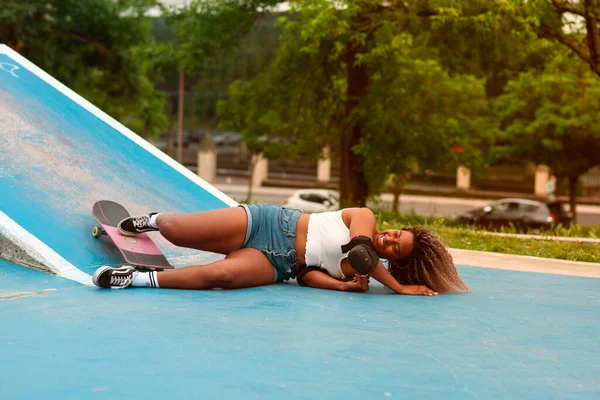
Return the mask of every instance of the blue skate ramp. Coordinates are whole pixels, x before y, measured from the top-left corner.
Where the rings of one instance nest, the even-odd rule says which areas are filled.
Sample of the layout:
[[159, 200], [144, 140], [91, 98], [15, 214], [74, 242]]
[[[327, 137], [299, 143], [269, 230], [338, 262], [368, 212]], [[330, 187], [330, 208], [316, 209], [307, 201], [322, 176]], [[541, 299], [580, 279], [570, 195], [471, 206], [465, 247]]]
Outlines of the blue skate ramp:
[[[120, 255], [107, 244], [103, 245], [91, 236], [91, 229], [95, 222], [91, 216], [92, 203], [101, 199], [110, 199], [121, 203], [133, 214], [155, 210], [164, 211], [191, 212], [232, 206], [235, 202], [202, 180], [7, 47], [0, 45], [0, 130], [2, 137], [0, 143], [0, 233], [41, 256], [55, 272], [81, 270], [87, 273], [100, 264], [115, 264], [121, 261]], [[182, 251], [157, 238], [167, 256], [182, 255]], [[75, 274], [75, 280], [83, 280], [84, 274]]]

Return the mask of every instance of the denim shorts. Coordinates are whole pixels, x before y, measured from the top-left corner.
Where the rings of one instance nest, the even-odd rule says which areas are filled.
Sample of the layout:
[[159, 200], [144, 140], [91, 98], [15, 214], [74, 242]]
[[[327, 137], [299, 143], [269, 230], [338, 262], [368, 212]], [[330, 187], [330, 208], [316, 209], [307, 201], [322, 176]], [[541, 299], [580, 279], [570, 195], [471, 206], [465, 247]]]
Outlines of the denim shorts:
[[302, 212], [296, 209], [276, 206], [267, 204], [251, 205], [243, 204], [242, 206], [246, 211], [248, 219], [246, 234], [243, 247], [256, 249], [262, 252], [272, 264], [275, 270], [275, 277], [274, 282], [286, 281], [296, 276], [298, 271], [295, 246], [297, 221]]

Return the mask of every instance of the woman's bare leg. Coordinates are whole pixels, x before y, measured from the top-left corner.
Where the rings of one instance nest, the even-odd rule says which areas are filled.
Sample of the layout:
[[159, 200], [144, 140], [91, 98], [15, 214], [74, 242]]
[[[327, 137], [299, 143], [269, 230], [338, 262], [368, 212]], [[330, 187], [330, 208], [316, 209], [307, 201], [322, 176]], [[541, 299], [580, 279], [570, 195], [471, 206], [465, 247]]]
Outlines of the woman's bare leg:
[[189, 214], [161, 213], [157, 219], [157, 224], [161, 234], [172, 243], [178, 246], [192, 248], [224, 254], [228, 254], [241, 248], [245, 238], [248, 220], [245, 209], [241, 207], [233, 207]]
[[157, 277], [160, 288], [187, 289], [206, 289], [219, 288], [230, 289], [260, 286], [273, 283], [275, 276], [275, 271], [271, 263], [266, 256], [256, 249], [247, 248], [235, 251], [229, 254], [225, 259], [206, 265], [190, 266], [166, 271], [158, 272]]

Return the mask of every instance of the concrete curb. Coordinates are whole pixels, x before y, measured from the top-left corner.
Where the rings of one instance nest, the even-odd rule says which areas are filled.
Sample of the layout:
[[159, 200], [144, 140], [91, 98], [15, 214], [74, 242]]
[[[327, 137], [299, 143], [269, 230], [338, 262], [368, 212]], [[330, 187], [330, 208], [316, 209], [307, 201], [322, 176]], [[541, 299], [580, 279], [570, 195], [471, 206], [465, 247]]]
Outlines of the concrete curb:
[[600, 278], [600, 263], [569, 261], [564, 260], [524, 256], [457, 249], [449, 249], [456, 265], [461, 265], [509, 270], [577, 276]]
[[477, 231], [478, 233], [491, 236], [512, 237], [523, 239], [546, 240], [566, 242], [589, 243], [596, 243], [600, 244], [600, 239], [590, 238], [573, 237], [551, 236], [536, 235], [522, 234], [516, 234], [496, 232]]

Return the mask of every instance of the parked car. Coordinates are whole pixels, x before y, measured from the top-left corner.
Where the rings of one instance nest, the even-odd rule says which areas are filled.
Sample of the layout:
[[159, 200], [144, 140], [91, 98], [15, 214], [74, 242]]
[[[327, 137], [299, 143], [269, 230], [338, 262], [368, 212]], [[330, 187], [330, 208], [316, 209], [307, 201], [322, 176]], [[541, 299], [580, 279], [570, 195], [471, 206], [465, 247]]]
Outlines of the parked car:
[[566, 227], [569, 227], [573, 219], [572, 213], [567, 211], [564, 206], [560, 201], [550, 201], [545, 204], [549, 208], [551, 215], [557, 223], [562, 225]]
[[491, 203], [483, 207], [466, 212], [460, 215], [457, 220], [464, 223], [495, 229], [508, 226], [513, 226], [519, 230], [536, 229], [551, 229], [559, 225], [568, 227], [572, 220], [572, 215], [566, 211], [563, 205], [559, 201], [545, 202], [515, 198], [506, 198]]
[[[196, 130], [188, 131], [186, 130], [182, 132], [182, 144], [184, 148], [186, 148], [193, 144], [198, 144], [202, 142], [207, 133], [203, 131]], [[173, 146], [177, 147], [179, 140], [179, 135], [177, 131], [170, 130], [172, 131], [163, 132], [158, 138], [156, 142], [156, 147], [163, 151], [167, 151], [168, 147], [169, 139], [173, 139]]]
[[226, 132], [222, 133], [216, 134], [211, 138], [216, 147], [217, 146], [236, 146], [241, 143], [242, 139], [241, 134], [236, 132]]
[[310, 213], [339, 210], [339, 193], [335, 191], [324, 189], [302, 189], [304, 190], [299, 190], [294, 193], [285, 201], [284, 206], [299, 209], [305, 212]]

